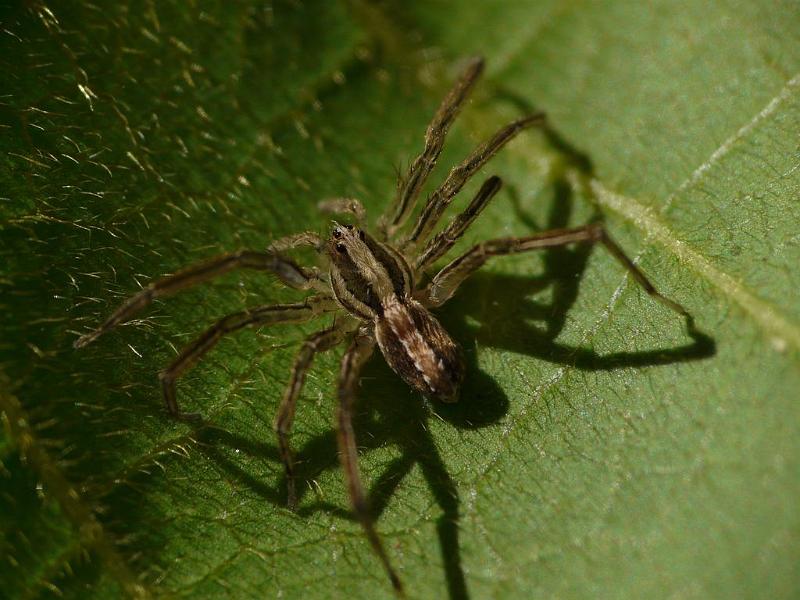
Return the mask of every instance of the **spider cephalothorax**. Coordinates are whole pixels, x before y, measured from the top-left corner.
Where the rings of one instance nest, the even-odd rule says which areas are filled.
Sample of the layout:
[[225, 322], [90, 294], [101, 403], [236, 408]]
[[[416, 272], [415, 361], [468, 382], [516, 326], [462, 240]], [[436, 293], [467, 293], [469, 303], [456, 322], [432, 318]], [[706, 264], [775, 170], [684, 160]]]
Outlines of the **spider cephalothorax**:
[[[153, 282], [118, 308], [101, 326], [78, 339], [74, 345], [81, 348], [125, 320], [160, 296], [168, 295], [240, 267], [271, 272], [290, 288], [316, 292], [299, 303], [255, 307], [223, 317], [183, 351], [160, 376], [167, 409], [174, 418], [195, 419], [200, 415], [180, 411], [175, 392], [175, 381], [225, 335], [246, 327], [305, 321], [328, 314], [336, 314], [333, 324], [307, 337], [299, 350], [275, 420], [278, 443], [287, 478], [289, 507], [296, 506], [294, 463], [289, 441], [296, 403], [315, 354], [347, 341], [349, 345], [342, 359], [338, 389], [337, 429], [341, 463], [346, 477], [353, 510], [388, 573], [395, 589], [401, 594], [402, 586], [375, 530], [359, 474], [352, 414], [360, 370], [377, 345], [389, 365], [409, 386], [434, 400], [456, 402], [465, 371], [459, 347], [430, 312], [451, 298], [462, 282], [492, 257], [579, 243], [601, 243], [654, 299], [689, 319], [684, 307], [660, 294], [599, 224], [546, 231], [522, 238], [499, 238], [477, 244], [429, 278], [422, 277], [438, 259], [445, 255], [500, 189], [500, 178], [488, 177], [467, 208], [436, 235], [431, 235], [454, 196], [481, 167], [523, 128], [544, 124], [544, 115], [539, 113], [524, 117], [504, 127], [451, 170], [444, 182], [428, 196], [411, 229], [404, 228], [442, 149], [446, 133], [484, 67], [481, 59], [471, 60], [429, 123], [423, 150], [400, 181], [395, 201], [378, 222], [378, 235], [372, 236], [361, 227], [366, 212], [358, 201], [351, 199], [327, 200], [320, 205], [325, 212], [350, 215], [357, 225], [334, 224], [327, 240], [312, 232], [303, 232], [273, 242], [266, 251], [242, 251], [223, 255]], [[329, 271], [301, 266], [285, 255], [293, 248], [304, 246], [316, 249]]]

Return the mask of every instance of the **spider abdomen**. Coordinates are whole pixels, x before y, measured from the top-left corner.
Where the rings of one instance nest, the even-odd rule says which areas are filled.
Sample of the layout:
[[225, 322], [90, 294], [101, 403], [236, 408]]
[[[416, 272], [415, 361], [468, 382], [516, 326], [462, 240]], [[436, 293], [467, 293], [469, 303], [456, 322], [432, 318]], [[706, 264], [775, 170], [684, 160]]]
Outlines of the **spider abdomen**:
[[375, 319], [375, 334], [378, 345], [388, 364], [408, 385], [428, 397], [446, 402], [456, 402], [464, 375], [464, 369], [460, 348], [443, 327], [427, 309], [415, 300], [397, 298], [383, 306], [382, 314]]

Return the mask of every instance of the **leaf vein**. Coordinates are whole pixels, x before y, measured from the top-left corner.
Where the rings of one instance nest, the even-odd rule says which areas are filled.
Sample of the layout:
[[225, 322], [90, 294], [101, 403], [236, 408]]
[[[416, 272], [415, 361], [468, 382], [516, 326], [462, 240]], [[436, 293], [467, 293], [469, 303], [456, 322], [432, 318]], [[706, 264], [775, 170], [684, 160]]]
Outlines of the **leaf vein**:
[[771, 335], [771, 339], [776, 349], [783, 349], [788, 343], [800, 351], [800, 327], [795, 325], [775, 307], [756, 296], [743, 285], [726, 272], [720, 270], [708, 259], [678, 239], [669, 228], [654, 215], [652, 210], [632, 198], [617, 193], [607, 188], [598, 180], [592, 180], [590, 184], [598, 202], [604, 207], [612, 210], [628, 220], [678, 257], [680, 261], [691, 267], [737, 304]]
[[677, 196], [696, 185], [714, 165], [718, 163], [737, 143], [754, 129], [759, 124], [774, 113], [783, 102], [790, 98], [800, 85], [800, 72], [788, 81], [780, 91], [768, 102], [766, 106], [710, 154], [709, 158], [700, 165], [668, 196], [662, 211], [665, 212]]
[[[473, 502], [486, 476], [504, 455], [511, 434], [526, 416], [530, 408], [550, 389], [556, 386], [569, 373], [574, 369], [575, 365], [566, 365], [556, 370], [553, 375], [535, 389], [529, 401], [524, 403], [517, 414], [512, 418], [510, 423], [502, 432], [503, 446], [486, 464], [475, 478], [468, 489], [467, 496]], [[584, 334], [581, 339], [580, 344], [591, 341], [602, 325], [608, 322], [626, 286], [628, 278], [626, 274], [611, 296], [607, 308], [595, 322]], [[471, 504], [465, 512], [470, 512]]]

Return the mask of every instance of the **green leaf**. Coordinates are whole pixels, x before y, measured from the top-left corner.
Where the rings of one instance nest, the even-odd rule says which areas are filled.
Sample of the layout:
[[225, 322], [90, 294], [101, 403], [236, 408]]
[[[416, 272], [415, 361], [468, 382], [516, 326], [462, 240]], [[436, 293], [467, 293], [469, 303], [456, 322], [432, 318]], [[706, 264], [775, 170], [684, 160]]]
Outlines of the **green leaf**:
[[[504, 177], [506, 188], [459, 244], [587, 222], [603, 214], [609, 230], [664, 293], [688, 307], [703, 335], [689, 336], [681, 321], [638, 289], [606, 252], [579, 248], [493, 261], [436, 314], [465, 348], [470, 373], [459, 405], [429, 407], [375, 358], [364, 373], [357, 426], [362, 469], [385, 544], [412, 597], [795, 597], [800, 589], [800, 477], [800, 279], [800, 14], [792, 2], [436, 3], [181, 3], [13, 3], [0, 8], [0, 150], [0, 416], [0, 587], [8, 597], [393, 597], [388, 581], [349, 510], [332, 432], [339, 350], [318, 357], [304, 392], [292, 436], [302, 474], [300, 510], [289, 512], [271, 423], [299, 340], [321, 323], [243, 332], [227, 340], [179, 382], [179, 401], [209, 418], [205, 429], [167, 419], [155, 374], [214, 319], [243, 308], [298, 297], [261, 274], [242, 272], [170, 298], [79, 352], [71, 345], [146, 281], [217, 253], [266, 243], [303, 228], [325, 233], [329, 221], [315, 210], [319, 198], [359, 196], [374, 219], [393, 197], [397, 173], [419, 152], [425, 126], [466, 56], [485, 55], [488, 72], [450, 136], [434, 180], [501, 125], [535, 108], [547, 110], [551, 132], [525, 132], [484, 170]], [[454, 204], [462, 209], [480, 181], [474, 181]]]

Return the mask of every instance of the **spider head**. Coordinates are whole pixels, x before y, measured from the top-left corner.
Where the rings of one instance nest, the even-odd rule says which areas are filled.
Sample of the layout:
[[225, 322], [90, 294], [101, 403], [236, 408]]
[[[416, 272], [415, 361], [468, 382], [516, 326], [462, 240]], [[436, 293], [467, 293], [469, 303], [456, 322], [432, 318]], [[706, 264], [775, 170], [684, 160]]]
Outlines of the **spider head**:
[[327, 246], [327, 251], [332, 260], [336, 263], [340, 263], [355, 252], [356, 254], [366, 252], [367, 248], [365, 243], [366, 239], [366, 235], [363, 230], [353, 225], [349, 224], [342, 225], [334, 220]]

